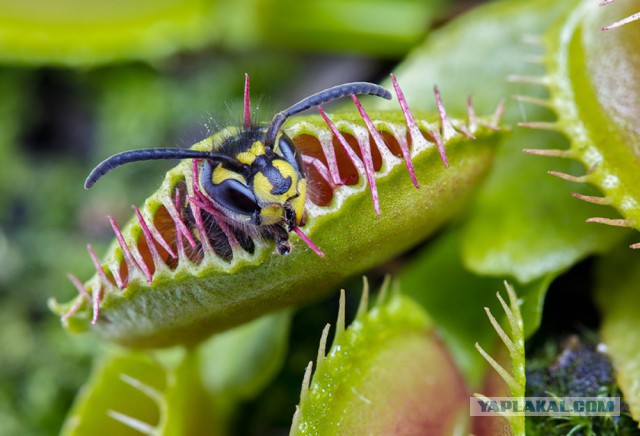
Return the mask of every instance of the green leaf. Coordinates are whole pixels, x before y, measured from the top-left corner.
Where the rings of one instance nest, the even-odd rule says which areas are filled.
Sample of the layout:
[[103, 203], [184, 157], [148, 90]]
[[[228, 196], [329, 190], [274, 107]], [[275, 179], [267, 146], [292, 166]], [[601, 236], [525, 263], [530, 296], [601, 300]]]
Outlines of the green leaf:
[[[188, 194], [193, 190], [192, 162], [183, 162], [168, 173], [161, 188], [146, 201], [141, 211], [147, 224], [155, 227], [180, 256], [177, 262], [170, 260], [164, 248], [156, 247], [164, 258], [153, 260], [139, 221], [135, 216], [123, 229], [123, 237], [129, 247], [139, 251], [153, 275], [151, 286], [136, 265], [126, 259], [118, 242], [113, 242], [100, 267], [106, 276], [97, 275], [86, 284], [87, 294], [62, 307], [53, 301], [51, 306], [60, 314], [68, 313], [63, 319], [71, 331], [86, 330], [98, 304], [100, 313], [95, 329], [105, 337], [130, 346], [165, 346], [178, 343], [195, 343], [213, 332], [225, 329], [277, 309], [308, 301], [330, 290], [340, 281], [391, 258], [422, 240], [444, 222], [459, 212], [489, 168], [494, 144], [499, 135], [491, 125], [495, 121], [485, 118], [472, 120], [466, 128], [477, 138], [473, 141], [463, 134], [464, 121], [452, 120], [459, 130], [441, 128], [440, 124], [428, 121], [438, 118], [436, 114], [415, 113], [419, 127], [427, 138], [443, 135], [451, 167], [445, 168], [433, 142], [426, 141], [413, 147], [412, 161], [422, 189], [414, 188], [396, 146], [407, 139], [406, 121], [400, 111], [370, 113], [377, 130], [383, 135], [389, 145], [379, 151], [379, 159], [374, 153], [375, 176], [382, 214], [378, 217], [371, 206], [371, 196], [361, 167], [349, 166], [342, 155], [338, 164], [350, 182], [332, 188], [316, 173], [310, 170], [308, 177], [312, 192], [307, 204], [307, 221], [304, 230], [325, 253], [324, 259], [319, 257], [294, 236], [292, 253], [285, 257], [274, 254], [272, 242], [256, 240], [253, 254], [238, 247], [230, 254], [232, 258], [224, 258], [207, 249], [199, 259], [195, 251], [189, 257], [178, 249], [175, 226], [169, 215], [176, 197], [176, 187], [182, 186]], [[286, 131], [304, 154], [325, 160], [325, 151], [340, 146], [323, 120], [316, 116], [293, 119]], [[332, 117], [337, 129], [356, 145], [369, 148], [369, 134], [362, 119], [354, 114], [346, 113]], [[196, 144], [195, 148], [208, 150], [233, 130], [229, 129]], [[112, 270], [127, 275], [128, 282], [122, 291], [116, 287]], [[87, 296], [92, 295], [93, 303], [88, 305]]]
[[89, 381], [80, 392], [63, 428], [62, 434], [67, 435], [149, 434], [170, 435], [195, 434], [222, 434], [222, 423], [212, 404], [212, 399], [204, 389], [200, 379], [200, 361], [197, 353], [180, 350], [172, 350], [172, 362], [157, 357], [145, 352], [111, 351], [99, 360]]
[[[469, 271], [464, 267], [460, 255], [460, 247], [463, 242], [461, 232], [457, 230], [450, 230], [418, 255], [400, 277], [402, 289], [425, 309], [432, 319], [470, 386], [477, 387], [484, 379], [487, 367], [484, 360], [474, 347], [475, 343], [479, 342], [489, 349], [495, 340], [495, 331], [487, 320], [484, 308], [489, 307], [495, 313], [502, 313], [500, 307], [497, 303], [496, 294], [503, 286], [502, 279], [491, 277], [483, 277]], [[518, 285], [518, 295], [522, 302], [521, 311], [524, 324], [524, 337], [530, 337], [539, 327], [545, 293], [556, 274], [549, 274], [524, 286]]]
[[199, 353], [203, 363], [203, 382], [207, 389], [225, 402], [234, 404], [241, 400], [251, 399], [262, 390], [281, 368], [287, 351], [291, 311], [283, 311], [267, 315], [213, 337], [199, 347]]
[[621, 238], [614, 230], [585, 223], [586, 219], [599, 211], [597, 206], [581, 202], [570, 197], [572, 192], [588, 193], [590, 189], [549, 177], [546, 172], [550, 165], [565, 172], [575, 171], [579, 164], [564, 161], [551, 164], [542, 159], [523, 154], [519, 148], [535, 147], [541, 144], [565, 144], [561, 138], [542, 132], [523, 132], [519, 129], [498, 153], [495, 166], [472, 210], [465, 232], [463, 255], [466, 266], [480, 274], [512, 275], [521, 283], [532, 282], [550, 273], [559, 274], [591, 253], [603, 253]]
[[[114, 412], [128, 416], [154, 429], [162, 418], [159, 399], [166, 388], [167, 380], [166, 370], [146, 353], [114, 353], [104, 357], [96, 365], [89, 381], [80, 392], [63, 428], [61, 433], [67, 435], [98, 434], [139, 434], [138, 432], [109, 415]], [[146, 392], [154, 392], [153, 396], [149, 396]]]
[[76, 66], [91, 65], [128, 59], [152, 60], [172, 54], [179, 50], [200, 48], [214, 38], [219, 36], [219, 29], [212, 23], [215, 9], [215, 2], [200, 0], [177, 1], [167, 0], [160, 2], [149, 0], [97, 2], [88, 3], [75, 0], [66, 0], [53, 3], [41, 2], [0, 2], [0, 61], [32, 65], [50, 64]]
[[217, 336], [195, 348], [185, 350], [180, 348], [152, 352], [111, 350], [97, 360], [91, 378], [80, 392], [64, 426], [63, 434], [70, 435], [97, 434], [135, 434], [134, 428], [163, 435], [200, 434], [224, 434], [227, 422], [237, 404], [258, 394], [281, 368], [286, 352], [290, 312], [286, 311], [263, 317]]
[[390, 296], [384, 288], [378, 301], [371, 310], [367, 311], [367, 291], [365, 290], [357, 316], [348, 328], [344, 330], [344, 293], [333, 343], [325, 357], [325, 347], [329, 326], [323, 332], [315, 373], [311, 381], [312, 362], [308, 366], [303, 383], [300, 404], [295, 414], [291, 434], [392, 434], [400, 428], [407, 434], [450, 434], [456, 429], [464, 428], [468, 411], [468, 394], [460, 376], [442, 345], [433, 333], [432, 324], [422, 309], [408, 298], [394, 291]]
[[350, 0], [314, 0], [301, 2], [294, 0], [271, 0], [262, 2], [260, 12], [260, 29], [263, 38], [270, 43], [280, 46], [335, 52], [355, 52], [386, 56], [390, 55], [403, 54], [420, 41], [429, 27], [429, 23], [438, 15], [442, 15], [447, 2], [440, 0], [425, 2], [413, 0], [356, 1]]
[[600, 335], [607, 349], [607, 354], [612, 361], [616, 372], [616, 381], [623, 394], [632, 416], [636, 421], [640, 421], [640, 353], [640, 289], [638, 285], [640, 281], [640, 262], [636, 254], [626, 249], [621, 248], [607, 257], [600, 260], [598, 270], [596, 297], [602, 313], [602, 323], [600, 327]]

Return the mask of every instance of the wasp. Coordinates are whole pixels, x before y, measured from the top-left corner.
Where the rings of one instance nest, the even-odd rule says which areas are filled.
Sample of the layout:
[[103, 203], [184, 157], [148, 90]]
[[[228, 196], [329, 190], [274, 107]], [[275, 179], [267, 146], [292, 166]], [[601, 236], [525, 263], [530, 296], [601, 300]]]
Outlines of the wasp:
[[366, 94], [391, 99], [391, 93], [379, 85], [366, 82], [353, 82], [331, 87], [305, 98], [275, 115], [268, 125], [252, 125], [250, 121], [248, 99], [248, 76], [245, 88], [245, 120], [243, 128], [236, 135], [226, 139], [209, 151], [169, 148], [136, 149], [116, 154], [101, 162], [91, 171], [84, 184], [85, 189], [89, 189], [103, 176], [114, 168], [128, 163], [151, 160], [172, 159], [195, 159], [199, 166], [197, 188], [212, 208], [218, 211], [227, 224], [233, 227], [260, 234], [276, 242], [276, 252], [282, 255], [290, 253], [289, 233], [293, 231], [304, 237], [299, 228], [305, 224], [305, 208], [307, 184], [302, 156], [291, 139], [282, 129], [287, 119], [295, 114], [345, 96]]

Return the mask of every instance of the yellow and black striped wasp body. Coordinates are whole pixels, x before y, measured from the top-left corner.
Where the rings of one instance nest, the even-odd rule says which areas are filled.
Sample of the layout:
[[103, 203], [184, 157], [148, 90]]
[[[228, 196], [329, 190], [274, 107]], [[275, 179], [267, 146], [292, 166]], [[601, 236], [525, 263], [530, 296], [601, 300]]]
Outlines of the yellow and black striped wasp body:
[[223, 141], [214, 151], [202, 151], [179, 149], [141, 149], [128, 151], [111, 156], [94, 168], [86, 179], [85, 188], [89, 188], [110, 170], [127, 163], [150, 160], [169, 159], [196, 159], [199, 164], [197, 189], [226, 222], [235, 228], [240, 227], [245, 231], [259, 233], [275, 241], [278, 254], [290, 253], [289, 234], [292, 230], [303, 236], [298, 227], [304, 225], [307, 185], [302, 157], [292, 141], [282, 130], [285, 121], [291, 116], [305, 110], [345, 96], [367, 94], [390, 99], [391, 95], [387, 90], [375, 84], [364, 82], [355, 82], [336, 86], [314, 94], [276, 114], [267, 126], [254, 126], [250, 124], [248, 100], [248, 83], [245, 88], [245, 127], [235, 135]]

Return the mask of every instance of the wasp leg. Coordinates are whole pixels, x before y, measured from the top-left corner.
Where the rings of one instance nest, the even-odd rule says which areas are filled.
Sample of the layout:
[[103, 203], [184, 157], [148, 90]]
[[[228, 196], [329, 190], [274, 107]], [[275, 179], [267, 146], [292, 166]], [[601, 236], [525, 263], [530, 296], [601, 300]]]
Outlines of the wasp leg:
[[291, 251], [291, 246], [288, 240], [289, 234], [287, 230], [283, 226], [279, 225], [274, 225], [269, 228], [264, 234], [268, 237], [275, 240], [276, 244], [276, 251], [281, 255], [288, 255]]

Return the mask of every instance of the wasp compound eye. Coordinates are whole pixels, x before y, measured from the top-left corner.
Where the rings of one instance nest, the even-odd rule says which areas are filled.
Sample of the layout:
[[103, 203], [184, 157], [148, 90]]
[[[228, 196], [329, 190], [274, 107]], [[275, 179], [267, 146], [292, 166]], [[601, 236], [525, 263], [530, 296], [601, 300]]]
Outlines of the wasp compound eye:
[[247, 186], [236, 180], [232, 179], [227, 179], [216, 185], [212, 183], [207, 183], [204, 187], [210, 197], [214, 199], [219, 204], [233, 212], [244, 215], [252, 215], [260, 209], [257, 203], [257, 199], [251, 190]]
[[291, 164], [296, 171], [301, 175], [305, 174], [302, 172], [303, 167], [301, 154], [294, 145], [290, 138], [283, 134], [279, 140], [278, 147], [280, 154], [287, 162]]

